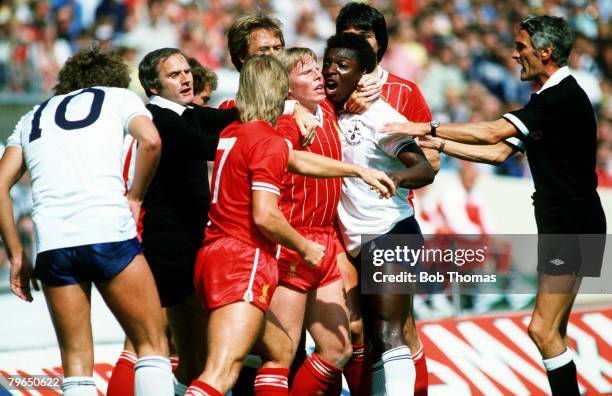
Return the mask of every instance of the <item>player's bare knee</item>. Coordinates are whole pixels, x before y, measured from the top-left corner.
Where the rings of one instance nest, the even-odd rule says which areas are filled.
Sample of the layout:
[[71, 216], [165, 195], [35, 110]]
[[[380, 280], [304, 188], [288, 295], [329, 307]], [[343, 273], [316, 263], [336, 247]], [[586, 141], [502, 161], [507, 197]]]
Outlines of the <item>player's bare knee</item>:
[[534, 315], [528, 327], [528, 333], [530, 337], [537, 346], [539, 350], [541, 350], [551, 343], [558, 335], [557, 331], [551, 327], [548, 323], [542, 319], [535, 315]]

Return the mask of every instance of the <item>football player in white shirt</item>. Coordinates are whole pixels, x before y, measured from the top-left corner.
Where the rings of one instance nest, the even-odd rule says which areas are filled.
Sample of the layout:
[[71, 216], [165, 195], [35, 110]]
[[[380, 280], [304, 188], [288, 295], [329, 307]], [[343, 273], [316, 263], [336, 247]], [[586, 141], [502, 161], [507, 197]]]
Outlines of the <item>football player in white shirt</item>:
[[[65, 379], [62, 388], [64, 395], [98, 395], [93, 376], [93, 344], [90, 317], [90, 286], [94, 282], [125, 331], [135, 343], [138, 356], [135, 387], [137, 395], [173, 395], [171, 370], [160, 302], [151, 273], [136, 236], [135, 222], [144, 194], [155, 171], [161, 148], [160, 138], [149, 113], [137, 95], [125, 89], [130, 81], [128, 68], [117, 54], [102, 52], [94, 45], [69, 59], [60, 72], [54, 96], [31, 110], [20, 120], [8, 141], [8, 146], [0, 162], [0, 232], [6, 244], [11, 266], [10, 285], [14, 294], [27, 301], [32, 301], [30, 282], [38, 289], [36, 277], [41, 283], [59, 343]], [[27, 169], [30, 173], [34, 200], [33, 213], [36, 234], [37, 258], [34, 270], [22, 247], [16, 232], [9, 190]], [[138, 161], [132, 188], [125, 197], [121, 169], [121, 151], [124, 134], [127, 129], [139, 142]]]
[[[355, 264], [359, 267], [363, 234], [421, 234], [412, 208], [407, 199], [410, 189], [424, 186], [432, 182], [435, 174], [433, 169], [413, 139], [393, 138], [379, 132], [386, 121], [405, 118], [380, 98], [363, 115], [340, 113], [338, 119], [341, 134], [343, 161], [388, 171], [399, 187], [396, 194], [389, 200], [381, 200], [360, 182], [352, 179], [343, 179], [343, 191], [338, 211], [340, 225], [347, 251]], [[363, 311], [363, 319], [373, 346], [375, 358], [379, 356], [383, 362], [374, 365], [380, 375], [373, 375], [372, 395], [405, 395], [408, 389], [414, 389], [415, 371], [411, 356], [402, 334], [407, 315], [411, 308], [410, 299], [407, 295], [380, 293], [361, 295], [369, 309]], [[363, 74], [372, 71], [376, 65], [376, 55], [363, 36], [347, 33], [343, 33], [329, 38], [323, 64], [323, 72], [327, 97], [338, 111], [342, 111], [345, 102]], [[382, 270], [387, 273], [392, 272], [386, 263]], [[384, 371], [384, 380], [380, 379]]]

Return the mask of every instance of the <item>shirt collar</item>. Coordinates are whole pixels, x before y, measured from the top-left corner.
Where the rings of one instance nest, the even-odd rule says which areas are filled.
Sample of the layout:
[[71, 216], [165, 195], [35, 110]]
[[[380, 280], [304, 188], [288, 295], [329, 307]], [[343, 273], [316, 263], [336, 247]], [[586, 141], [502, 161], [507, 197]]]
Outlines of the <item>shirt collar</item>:
[[544, 84], [536, 94], [539, 94], [546, 89], [550, 88], [560, 83], [564, 79], [570, 75], [570, 71], [568, 66], [563, 66], [553, 73]]
[[386, 83], [389, 73], [385, 70], [379, 65], [378, 65], [376, 69], [375, 69], [378, 74], [381, 84], [382, 85]]
[[168, 109], [173, 111], [179, 115], [182, 115], [184, 111], [188, 108], [188, 106], [184, 106], [175, 102], [173, 102], [160, 96], [155, 95], [151, 97], [149, 104], [153, 104], [163, 108]]

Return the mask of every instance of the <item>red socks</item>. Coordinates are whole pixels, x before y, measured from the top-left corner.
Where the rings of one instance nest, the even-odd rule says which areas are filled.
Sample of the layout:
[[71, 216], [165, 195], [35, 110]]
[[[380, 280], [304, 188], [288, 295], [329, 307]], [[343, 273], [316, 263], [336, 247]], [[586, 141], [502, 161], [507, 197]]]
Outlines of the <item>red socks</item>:
[[108, 396], [133, 396], [135, 387], [134, 380], [134, 366], [137, 359], [137, 355], [131, 351], [123, 350], [111, 374], [108, 384], [107, 393]]
[[295, 377], [290, 394], [295, 396], [312, 395], [323, 395], [326, 390], [334, 383], [335, 378], [341, 374], [342, 370], [325, 361], [316, 353], [312, 353], [300, 368]]
[[204, 382], [198, 380], [194, 380], [191, 384], [184, 396], [224, 396], [220, 392]]
[[179, 364], [179, 358], [174, 356], [172, 356], [169, 358], [171, 363], [172, 368], [172, 372], [174, 372], [177, 368]]
[[261, 368], [257, 370], [254, 385], [254, 390], [255, 396], [271, 396], [288, 395], [288, 384], [289, 368]]
[[411, 357], [415, 366], [416, 373], [416, 377], [414, 393], [415, 396], [428, 396], [428, 371], [426, 361], [426, 357], [423, 348], [422, 348]]
[[372, 360], [371, 352], [365, 348], [364, 344], [353, 345], [353, 354], [351, 358], [344, 368], [344, 374], [348, 384], [351, 394], [351, 395], [362, 396], [371, 395], [371, 382]]

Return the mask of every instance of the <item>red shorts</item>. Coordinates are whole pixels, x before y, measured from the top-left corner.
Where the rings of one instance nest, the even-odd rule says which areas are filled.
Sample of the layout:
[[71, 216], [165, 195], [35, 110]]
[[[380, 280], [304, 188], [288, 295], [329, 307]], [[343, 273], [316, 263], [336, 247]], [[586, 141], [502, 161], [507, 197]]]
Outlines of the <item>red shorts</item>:
[[306, 238], [325, 246], [325, 254], [322, 260], [315, 266], [310, 265], [305, 262], [298, 253], [281, 246], [278, 260], [279, 276], [279, 283], [290, 288], [302, 291], [307, 291], [319, 288], [341, 279], [341, 275], [337, 266], [336, 261], [337, 252], [336, 247], [337, 236], [333, 227], [296, 227], [297, 231]]
[[346, 249], [339, 226], [337, 217], [334, 223], [334, 229], [336, 236], [335, 234], [334, 241], [333, 241], [336, 248], [336, 255], [338, 255], [342, 253], [346, 253]]
[[230, 237], [225, 237], [206, 244], [199, 250], [196, 261], [194, 275], [194, 287], [200, 297], [203, 307], [210, 310], [241, 301], [248, 301], [265, 312], [267, 311], [271, 298], [278, 283], [278, 268], [276, 259], [270, 254], [264, 250], [255, 246]]

